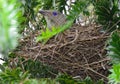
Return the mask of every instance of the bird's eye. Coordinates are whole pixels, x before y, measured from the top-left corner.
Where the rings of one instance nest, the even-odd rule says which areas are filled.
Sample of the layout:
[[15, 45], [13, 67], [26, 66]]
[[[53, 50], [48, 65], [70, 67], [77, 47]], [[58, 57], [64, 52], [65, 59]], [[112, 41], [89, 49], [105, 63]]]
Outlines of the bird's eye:
[[57, 12], [53, 12], [53, 15], [56, 16], [57, 14]]

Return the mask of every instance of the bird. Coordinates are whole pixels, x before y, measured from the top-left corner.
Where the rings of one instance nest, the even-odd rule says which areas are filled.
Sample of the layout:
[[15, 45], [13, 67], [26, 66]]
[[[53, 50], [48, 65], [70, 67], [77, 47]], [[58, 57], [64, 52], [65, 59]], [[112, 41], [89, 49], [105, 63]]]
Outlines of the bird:
[[52, 29], [50, 28], [55, 27], [56, 28], [65, 24], [67, 20], [66, 21], [66, 16], [60, 12], [55, 10], [40, 10], [39, 13], [43, 15], [47, 23], [47, 28], [48, 28]]

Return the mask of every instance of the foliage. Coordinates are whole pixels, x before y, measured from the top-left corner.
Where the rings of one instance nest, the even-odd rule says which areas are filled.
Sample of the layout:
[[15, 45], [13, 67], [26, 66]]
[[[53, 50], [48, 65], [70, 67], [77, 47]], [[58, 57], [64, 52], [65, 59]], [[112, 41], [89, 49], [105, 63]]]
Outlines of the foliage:
[[27, 72], [21, 72], [23, 71], [19, 68], [14, 69], [6, 68], [7, 69], [3, 72], [0, 72], [0, 84], [103, 84], [103, 82], [104, 81], [100, 80], [99, 81], [95, 83], [95, 82], [90, 79], [92, 78], [87, 77], [86, 79], [82, 80], [76, 80], [74, 79], [70, 76], [66, 74], [58, 75], [59, 76], [55, 79], [46, 78], [42, 78], [37, 80], [38, 79], [30, 79], [30, 74]]
[[28, 72], [24, 72], [19, 68], [12, 69], [7, 67], [4, 72], [0, 72], [0, 84], [60, 84], [55, 81], [55, 80], [47, 78], [42, 78], [38, 80], [36, 79], [32, 79], [30, 78], [30, 74]]
[[1, 0], [0, 3], [0, 11], [1, 9], [0, 16], [0, 40], [1, 38], [0, 45], [0, 52], [1, 52], [6, 56], [3, 58], [7, 58], [7, 53], [8, 55], [9, 50], [14, 49], [17, 45], [17, 39], [19, 35], [18, 36], [17, 30], [18, 24], [17, 20], [18, 18], [16, 17], [20, 16], [18, 13], [17, 9], [15, 7], [15, 1], [17, 0], [10, 0], [9, 2], [6, 0]]
[[[0, 45], [0, 51], [3, 52], [4, 56], [5, 55], [7, 54], [9, 50], [11, 50], [15, 48], [17, 44], [17, 39], [18, 35], [17, 31], [18, 23], [18, 16], [19, 18], [21, 17], [21, 13], [17, 11], [19, 10], [15, 9], [18, 7], [19, 9], [19, 2], [18, 5], [14, 3], [16, 3], [16, 0], [10, 0], [9, 2], [6, 0], [1, 0], [0, 3], [0, 10], [1, 8], [0, 17], [0, 26], [1, 28], [0, 33], [1, 31], [0, 36], [0, 40], [1, 38]], [[23, 72], [22, 69], [18, 68], [5, 68], [5, 70], [0, 72], [0, 84], [20, 84], [18, 83], [26, 84], [37, 84], [37, 80], [33, 79], [28, 79], [30, 76], [28, 72], [28, 70], [27, 68], [27, 72]], [[7, 62], [11, 61], [9, 60], [7, 61], [5, 62]], [[8, 66], [10, 64], [9, 62]], [[43, 66], [42, 68], [44, 68]], [[19, 20], [20, 22], [20, 19]]]
[[53, 9], [53, 0], [39, 0], [40, 3], [39, 8], [46, 10]]
[[56, 77], [57, 82], [58, 80], [60, 84], [104, 84], [103, 81], [104, 80], [99, 80], [96, 82], [95, 82], [89, 77], [87, 77], [83, 80], [78, 80], [74, 79], [70, 76], [66, 74], [59, 74], [57, 78]]
[[[71, 10], [69, 10], [70, 14], [67, 16], [68, 20], [72, 20], [70, 19], [74, 20], [79, 17], [79, 14], [82, 13], [83, 13], [87, 15], [88, 14], [89, 15], [87, 10], [86, 10], [90, 3], [90, 1], [88, 0], [89, 1], [83, 0], [79, 0], [75, 2], [73, 6], [72, 4]], [[85, 12], [86, 12], [87, 13], [85, 13]]]
[[4, 72], [0, 72], [0, 78], [1, 84], [16, 84], [23, 80], [27, 79], [29, 76], [28, 72], [23, 73], [20, 69], [21, 68], [14, 69], [6, 68]]
[[83, 84], [104, 84], [103, 80], [99, 80], [95, 82], [96, 81], [93, 81], [90, 77], [86, 77], [83, 81]]
[[66, 74], [59, 74], [56, 80], [60, 82], [60, 84], [76, 84], [79, 83], [70, 76]]
[[[55, 73], [57, 75], [58, 72], [51, 67], [52, 66], [46, 65], [42, 63], [38, 60], [35, 60], [35, 61], [31, 59], [29, 59], [27, 60], [21, 57], [15, 57], [17, 56], [13, 53], [12, 53], [10, 54], [9, 55], [9, 61], [5, 62], [4, 65], [4, 66], [8, 66], [14, 69], [15, 68], [19, 67], [19, 69], [20, 67], [23, 72], [27, 71], [26, 72], [28, 71], [30, 75], [30, 78], [50, 78], [48, 77], [52, 78], [55, 77]], [[10, 61], [13, 60], [12, 62]]]
[[39, 8], [46, 10], [50, 10], [48, 9], [52, 10], [50, 9], [55, 10], [57, 10], [61, 12], [63, 12], [64, 11], [66, 15], [67, 10], [66, 10], [65, 6], [67, 6], [67, 1], [65, 0], [40, 0], [41, 5], [40, 3]]
[[33, 78], [46, 78], [51, 77], [51, 78], [55, 76], [52, 74], [57, 74], [57, 71], [56, 71], [51, 67], [47, 65], [43, 64], [39, 61], [38, 60], [32, 61], [33, 60], [30, 60], [26, 61], [24, 64], [23, 62], [23, 66], [20, 67], [22, 68], [26, 71], [29, 71], [30, 75], [31, 73], [30, 77]]
[[118, 28], [119, 30], [120, 24], [120, 12], [119, 14], [120, 11], [119, 6], [119, 2], [118, 1], [120, 0], [98, 0], [96, 1], [94, 0], [95, 12], [97, 16], [98, 14], [98, 19], [97, 17], [98, 22], [102, 25], [104, 30], [108, 32], [112, 31]]
[[110, 84], [116, 84], [120, 83], [120, 33], [118, 31], [114, 31], [111, 35], [111, 37], [108, 42], [108, 44], [107, 51], [108, 49], [107, 53], [108, 51], [108, 56], [110, 56], [112, 60], [113, 65], [111, 71], [110, 69], [111, 74], [108, 76]]
[[58, 3], [55, 4], [58, 11], [63, 12], [63, 10], [65, 14], [67, 14], [67, 10], [65, 6], [69, 6], [68, 5], [66, 0], [54, 0]]
[[119, 84], [120, 82], [120, 63], [118, 64], [114, 64], [112, 69], [110, 70], [111, 74], [109, 76], [109, 83], [112, 84]]
[[35, 79], [27, 79], [19, 83], [22, 84], [42, 84], [44, 82], [40, 83], [39, 82], [39, 81]]
[[109, 46], [107, 48], [108, 52], [108, 56], [110, 56], [111, 57], [113, 62], [115, 63], [119, 63], [120, 61], [120, 34], [116, 31], [112, 33], [111, 37], [108, 42]]
[[47, 78], [43, 78], [39, 80], [39, 84], [61, 84], [58, 82], [54, 79]]
[[58, 83], [54, 80], [52, 79], [44, 78], [39, 80], [35, 79], [30, 79], [30, 74], [27, 72], [23, 72], [20, 68], [12, 69], [11, 69], [7, 67], [4, 72], [0, 72], [0, 84], [60, 84]]
[[[31, 22], [31, 24], [32, 24], [36, 22], [35, 18], [38, 11], [37, 9], [35, 12], [35, 10], [40, 3], [39, 0], [17, 0], [17, 3], [21, 3], [20, 4], [19, 10], [22, 14], [21, 22], [19, 28], [19, 32], [22, 33], [23, 32], [25, 28], [30, 29], [29, 22]], [[37, 11], [37, 12], [36, 13], [36, 11]], [[19, 19], [20, 19], [20, 18], [19, 17]]]

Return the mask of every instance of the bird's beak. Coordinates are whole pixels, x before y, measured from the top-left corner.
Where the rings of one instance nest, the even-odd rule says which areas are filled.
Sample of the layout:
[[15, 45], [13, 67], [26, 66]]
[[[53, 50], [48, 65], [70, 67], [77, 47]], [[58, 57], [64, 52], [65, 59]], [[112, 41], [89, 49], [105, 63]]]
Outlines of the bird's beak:
[[43, 15], [45, 15], [45, 11], [44, 10], [40, 10], [39, 13]]

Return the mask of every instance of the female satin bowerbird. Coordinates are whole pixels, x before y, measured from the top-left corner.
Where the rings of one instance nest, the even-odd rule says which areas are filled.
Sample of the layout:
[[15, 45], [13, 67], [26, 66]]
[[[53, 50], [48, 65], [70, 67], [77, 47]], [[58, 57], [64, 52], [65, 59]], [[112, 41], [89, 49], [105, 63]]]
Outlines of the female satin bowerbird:
[[40, 10], [39, 13], [43, 15], [47, 23], [47, 28], [58, 27], [65, 24], [66, 20], [66, 16], [63, 14], [57, 11], [53, 10]]

